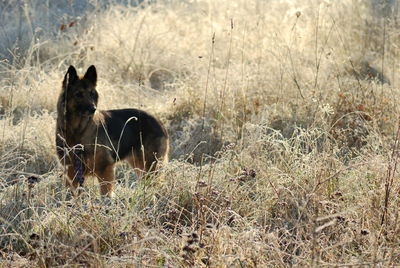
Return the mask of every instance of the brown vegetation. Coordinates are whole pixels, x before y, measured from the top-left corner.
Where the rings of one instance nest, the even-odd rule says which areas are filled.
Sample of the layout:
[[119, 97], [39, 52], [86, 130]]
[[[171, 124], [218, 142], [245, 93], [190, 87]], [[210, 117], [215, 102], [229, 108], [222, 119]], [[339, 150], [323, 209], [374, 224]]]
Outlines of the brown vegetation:
[[[376, 17], [370, 6], [357, 1], [198, 1], [170, 1], [166, 4], [156, 3], [135, 8], [112, 5], [105, 10], [99, 9], [69, 27], [67, 22], [55, 40], [33, 44], [15, 65], [0, 61], [0, 209], [0, 266], [9, 267], [56, 266], [129, 267], [142, 265], [148, 267], [392, 267], [400, 265], [398, 142], [399, 89], [398, 84], [398, 36], [395, 21]], [[129, 167], [120, 164], [116, 173], [119, 182], [112, 200], [101, 199], [96, 183], [88, 183], [88, 191], [76, 200], [64, 188], [54, 146], [55, 106], [63, 74], [71, 63], [83, 68], [95, 63], [99, 73], [98, 87], [101, 109], [136, 107], [157, 115], [165, 124], [171, 136], [171, 162], [153, 178], [138, 181]]]

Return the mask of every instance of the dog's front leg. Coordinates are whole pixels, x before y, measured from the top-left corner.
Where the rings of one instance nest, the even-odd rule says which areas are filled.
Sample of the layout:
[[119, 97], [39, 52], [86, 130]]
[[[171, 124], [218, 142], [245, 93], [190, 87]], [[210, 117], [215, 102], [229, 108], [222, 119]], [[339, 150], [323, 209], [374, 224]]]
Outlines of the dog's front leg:
[[115, 182], [114, 164], [111, 164], [99, 171], [96, 171], [96, 175], [99, 181], [100, 185], [100, 191], [102, 195], [105, 195], [111, 197], [113, 196], [113, 193]]
[[76, 193], [76, 189], [79, 187], [79, 183], [77, 179], [76, 178], [76, 174], [75, 170], [73, 166], [69, 166], [67, 172], [66, 180], [65, 182], [66, 186], [70, 188], [74, 194]]

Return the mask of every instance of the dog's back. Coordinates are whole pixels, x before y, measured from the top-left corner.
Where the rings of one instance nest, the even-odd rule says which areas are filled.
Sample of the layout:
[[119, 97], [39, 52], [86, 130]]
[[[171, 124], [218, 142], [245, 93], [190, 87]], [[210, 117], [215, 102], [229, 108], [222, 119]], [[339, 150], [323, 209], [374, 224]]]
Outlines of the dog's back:
[[135, 167], [149, 171], [154, 168], [156, 163], [168, 160], [169, 141], [167, 132], [161, 123], [156, 118], [144, 111], [136, 109], [121, 109], [119, 110], [114, 110], [102, 111], [105, 128], [100, 129], [106, 133], [98, 135], [110, 139], [112, 143], [112, 156], [114, 161], [125, 160], [133, 160], [136, 162]]

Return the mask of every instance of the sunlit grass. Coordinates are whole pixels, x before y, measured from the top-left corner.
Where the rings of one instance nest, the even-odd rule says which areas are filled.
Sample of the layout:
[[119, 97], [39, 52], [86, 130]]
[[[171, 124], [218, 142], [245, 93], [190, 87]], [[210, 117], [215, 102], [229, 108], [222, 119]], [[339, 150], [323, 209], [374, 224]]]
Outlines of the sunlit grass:
[[[398, 215], [399, 211], [396, 132], [399, 109], [397, 28], [391, 18], [384, 19], [367, 4], [354, 1], [176, 1], [144, 3], [136, 7], [113, 4], [106, 7], [98, 6], [78, 18], [71, 16], [59, 21], [49, 22], [56, 31], [44, 34], [16, 50], [10, 47], [14, 58], [0, 59], [0, 244], [1, 266], [40, 267], [66, 266], [125, 267], [142, 265], [148, 267], [304, 267], [368, 266], [394, 267], [400, 264]], [[152, 179], [138, 181], [127, 165], [119, 165], [116, 172], [119, 181], [114, 200], [99, 197], [96, 181], [88, 180], [85, 193], [78, 199], [71, 198], [61, 177], [63, 172], [55, 154], [55, 108], [63, 76], [71, 63], [81, 72], [94, 63], [98, 71], [99, 109], [134, 107], [144, 109], [160, 118], [167, 127], [171, 138], [171, 161]], [[36, 10], [19, 18], [26, 22], [46, 15]]]

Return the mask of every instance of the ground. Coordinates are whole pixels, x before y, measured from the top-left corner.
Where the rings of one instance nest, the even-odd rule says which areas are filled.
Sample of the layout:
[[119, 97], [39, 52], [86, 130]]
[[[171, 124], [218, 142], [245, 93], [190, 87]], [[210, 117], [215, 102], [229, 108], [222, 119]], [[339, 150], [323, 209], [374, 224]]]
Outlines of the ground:
[[[400, 267], [399, 176], [397, 169], [399, 144], [399, 39], [396, 1], [340, 1], [264, 1], [260, 0], [216, 1], [91, 1], [90, 5], [80, 1], [13, 1], [1, 2], [0, 56], [0, 267], [137, 267]], [[78, 198], [71, 197], [63, 182], [63, 169], [56, 156], [55, 141], [56, 104], [64, 74], [72, 63], [81, 74], [93, 63], [98, 71], [99, 109], [137, 107], [156, 115], [167, 127], [171, 140], [170, 162], [157, 175], [140, 181], [126, 164], [118, 165], [116, 195], [113, 199], [100, 198], [97, 181], [87, 180], [85, 192]]]

